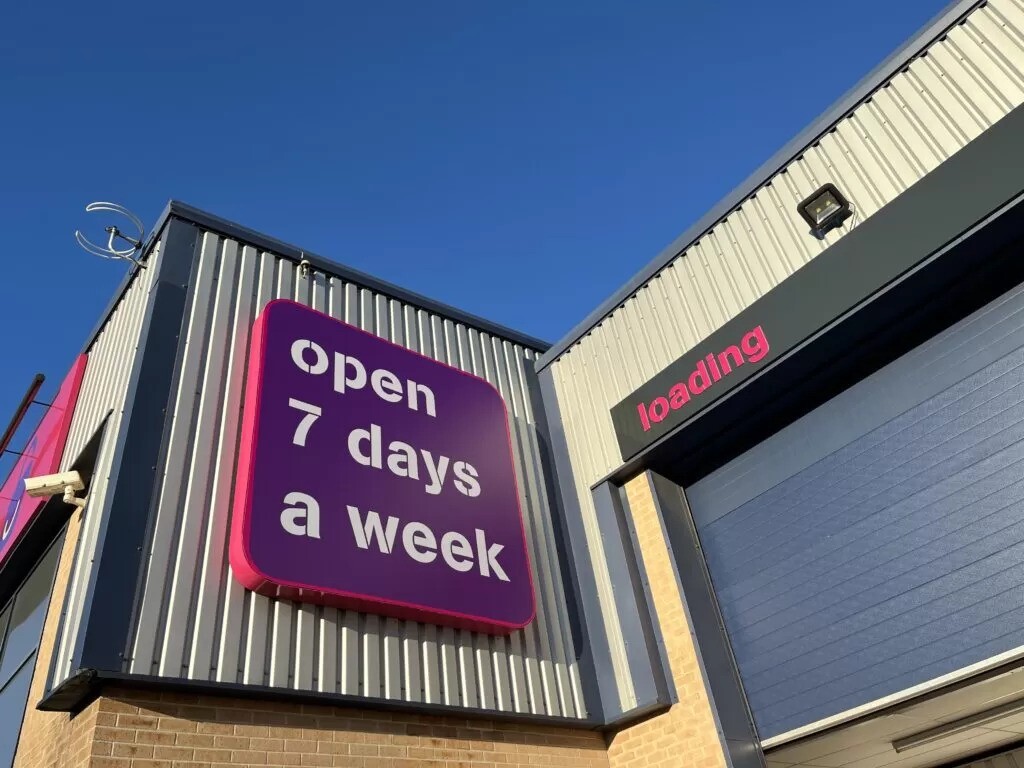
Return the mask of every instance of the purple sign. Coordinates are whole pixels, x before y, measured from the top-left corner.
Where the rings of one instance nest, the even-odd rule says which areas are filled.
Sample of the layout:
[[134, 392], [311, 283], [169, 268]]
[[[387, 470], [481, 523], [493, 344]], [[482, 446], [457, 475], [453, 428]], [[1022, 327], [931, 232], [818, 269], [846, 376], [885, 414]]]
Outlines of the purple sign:
[[293, 301], [272, 301], [256, 320], [252, 336], [230, 551], [233, 573], [248, 588], [263, 594], [496, 633], [507, 633], [529, 624], [535, 613], [534, 594], [503, 398], [488, 382], [384, 340]]

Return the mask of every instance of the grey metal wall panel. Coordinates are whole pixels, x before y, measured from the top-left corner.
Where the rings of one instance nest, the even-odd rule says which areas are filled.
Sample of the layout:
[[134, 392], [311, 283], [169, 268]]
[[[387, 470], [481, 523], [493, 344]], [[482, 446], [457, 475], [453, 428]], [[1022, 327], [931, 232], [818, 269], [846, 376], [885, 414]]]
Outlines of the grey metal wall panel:
[[[586, 717], [579, 681], [537, 440], [536, 422], [525, 383], [525, 370], [534, 363], [537, 352], [314, 269], [304, 272], [292, 261], [207, 231], [203, 240], [158, 508], [127, 672], [243, 684], [576, 718]], [[485, 378], [499, 389], [506, 402], [538, 600], [537, 620], [523, 631], [500, 637], [264, 597], [244, 590], [232, 577], [227, 558], [227, 539], [250, 328], [262, 306], [279, 297], [292, 298], [402, 345]]]
[[1024, 290], [1020, 286], [927, 343], [869, 377], [686, 490], [761, 739], [812, 723], [1024, 646], [1024, 317]]
[[[589, 488], [621, 464], [609, 412], [611, 407], [793, 272], [804, 265], [1024, 101], [1024, 0], [992, 0], [967, 16], [839, 122], [835, 127], [662, 269], [550, 364], [568, 445], [577, 494], [592, 552], [600, 552], [602, 544]], [[817, 241], [796, 212], [797, 203], [825, 181], [834, 181], [852, 200], [858, 210], [851, 224]], [[594, 566], [604, 605], [609, 638], [619, 638], [609, 577], [598, 556]], [[624, 704], [633, 698], [624, 648], [612, 646], [612, 657]]]
[[82, 618], [83, 602], [100, 522], [99, 515], [89, 513], [103, 508], [116, 438], [121, 430], [128, 385], [152, 282], [159, 261], [161, 244], [157, 241], [148, 259], [148, 266], [136, 275], [88, 349], [88, 363], [61, 465], [62, 470], [69, 467], [109, 415], [89, 491], [89, 504], [86, 510], [77, 547], [74, 568], [69, 580], [65, 615], [57, 642], [53, 684], [59, 684], [75, 671], [71, 667], [74, 644]]

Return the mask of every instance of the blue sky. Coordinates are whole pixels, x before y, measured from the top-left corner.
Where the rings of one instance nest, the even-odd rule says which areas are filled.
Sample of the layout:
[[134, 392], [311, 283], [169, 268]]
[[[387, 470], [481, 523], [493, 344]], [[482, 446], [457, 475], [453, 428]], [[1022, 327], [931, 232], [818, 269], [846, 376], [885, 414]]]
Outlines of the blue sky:
[[79, 226], [99, 240], [101, 224], [82, 209], [96, 199], [120, 201], [150, 225], [172, 197], [535, 336], [555, 341], [942, 8], [938, 0], [860, 0], [856, 3], [570, 0], [394, 2], [157, 4], [117, 2], [65, 4], [16, 3], [0, 30], [0, 97], [3, 102], [0, 282], [0, 430], [6, 424], [35, 371], [47, 373], [46, 395], [52, 394], [123, 275], [124, 267], [78, 251], [72, 233]]

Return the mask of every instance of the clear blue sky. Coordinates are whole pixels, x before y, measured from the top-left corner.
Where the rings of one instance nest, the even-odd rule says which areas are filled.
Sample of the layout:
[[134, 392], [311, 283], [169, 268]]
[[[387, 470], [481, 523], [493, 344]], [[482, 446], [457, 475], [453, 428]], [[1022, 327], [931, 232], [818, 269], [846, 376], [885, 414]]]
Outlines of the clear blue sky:
[[0, 30], [2, 168], [0, 282], [0, 430], [5, 425], [35, 371], [48, 374], [46, 395], [53, 392], [121, 278], [125, 268], [78, 251], [71, 235], [80, 226], [98, 238], [100, 223], [82, 210], [93, 199], [124, 203], [150, 225], [172, 197], [541, 338], [555, 341], [942, 8], [942, 0], [859, 0], [853, 3], [663, 0], [571, 0], [229, 3], [15, 3]]

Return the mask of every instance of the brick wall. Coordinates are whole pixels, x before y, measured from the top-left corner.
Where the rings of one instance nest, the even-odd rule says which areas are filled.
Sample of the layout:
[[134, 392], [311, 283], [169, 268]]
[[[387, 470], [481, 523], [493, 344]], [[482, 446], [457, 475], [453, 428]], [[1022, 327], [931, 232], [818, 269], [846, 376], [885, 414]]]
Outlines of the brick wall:
[[151, 690], [110, 689], [75, 716], [34, 710], [44, 690], [81, 521], [80, 511], [69, 525], [46, 618], [32, 684], [14, 768], [237, 768], [241, 766], [351, 766], [355, 768], [403, 768], [407, 767], [462, 768], [561, 766], [568, 768], [608, 768], [604, 735], [592, 731], [441, 716], [411, 715], [292, 703], [181, 694]]
[[700, 668], [691, 630], [677, 584], [674, 568], [663, 535], [648, 477], [644, 474], [626, 484], [627, 497], [664, 642], [671, 673], [679, 699], [667, 712], [618, 733], [610, 741], [609, 758], [610, 768], [623, 768], [669, 766], [684, 768], [725, 768], [726, 760]]
[[64, 713], [41, 712], [34, 708], [43, 695], [60, 620], [60, 616], [73, 562], [84, 510], [78, 510], [69, 521], [55, 577], [54, 586], [44, 623], [15, 761], [14, 768], [35, 768], [40, 765], [49, 768], [71, 768], [87, 764], [98, 708], [96, 702], [74, 717]]
[[410, 768], [417, 766], [440, 768], [485, 768], [489, 766], [564, 766], [568, 768], [607, 768], [606, 741], [600, 733], [539, 725], [521, 725], [472, 719], [378, 712], [326, 706], [170, 693], [153, 690], [112, 689], [97, 701], [96, 723], [89, 762], [88, 768], [212, 768], [246, 766], [309, 766], [371, 768]]
[[14, 768], [222, 768], [244, 766], [351, 766], [359, 768], [486, 768], [490, 766], [561, 766], [565, 768], [622, 768], [672, 766], [703, 768], [725, 768], [726, 764], [695, 651], [690, 630], [647, 478], [641, 475], [625, 487], [679, 699], [669, 711], [608, 737], [591, 731], [439, 716], [385, 713], [365, 710], [145, 690], [111, 689], [76, 716], [35, 711], [34, 704], [42, 697], [81, 520], [81, 511], [72, 518], [65, 541], [44, 629], [22, 732]]
[[418, 766], [439, 768], [563, 766], [567, 768], [608, 768], [604, 735], [591, 731], [450, 717], [394, 714], [356, 709], [169, 693], [155, 690], [111, 689], [78, 714], [40, 712], [33, 707], [42, 698], [83, 515], [80, 510], [70, 521], [45, 622], [14, 768], [220, 768], [244, 766], [351, 766], [357, 768], [399, 768]]

